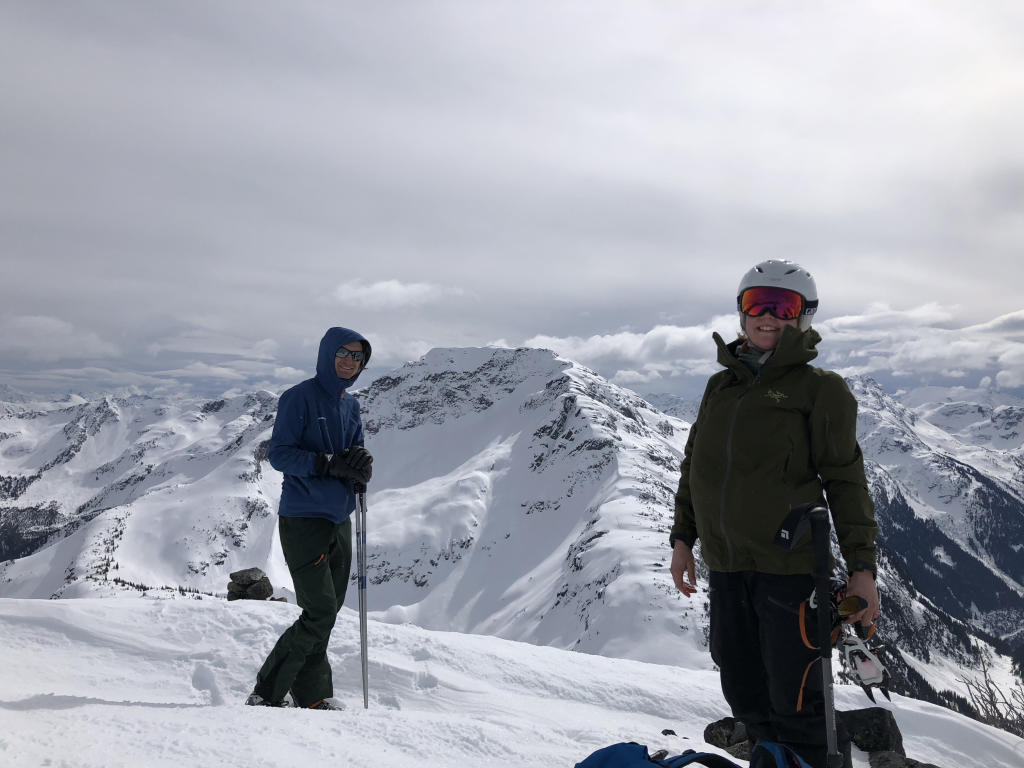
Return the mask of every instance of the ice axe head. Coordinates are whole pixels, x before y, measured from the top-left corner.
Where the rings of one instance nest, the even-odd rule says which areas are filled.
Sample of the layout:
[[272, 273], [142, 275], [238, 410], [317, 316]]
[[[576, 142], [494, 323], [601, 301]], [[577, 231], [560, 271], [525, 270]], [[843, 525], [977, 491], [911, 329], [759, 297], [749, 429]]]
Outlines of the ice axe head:
[[812, 519], [827, 519], [828, 511], [824, 504], [820, 502], [810, 502], [792, 509], [783, 521], [774, 538], [774, 543], [785, 550], [790, 551], [796, 548], [799, 541], [810, 528]]

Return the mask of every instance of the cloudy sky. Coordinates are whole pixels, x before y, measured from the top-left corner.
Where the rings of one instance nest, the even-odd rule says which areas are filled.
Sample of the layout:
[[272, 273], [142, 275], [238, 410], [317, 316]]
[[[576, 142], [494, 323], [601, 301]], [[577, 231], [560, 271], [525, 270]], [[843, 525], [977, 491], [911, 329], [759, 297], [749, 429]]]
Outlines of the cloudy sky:
[[318, 339], [330, 324], [356, 328], [374, 340], [376, 374], [437, 346], [525, 344], [554, 348], [637, 390], [697, 394], [713, 368], [710, 332], [735, 333], [735, 285], [750, 265], [765, 258], [795, 258], [818, 279], [822, 357], [828, 367], [874, 376], [890, 390], [927, 383], [1024, 389], [1024, 6], [1017, 2], [643, 2], [497, 2], [263, 2], [259, 0], [40, 3], [6, 0], [0, 7], [0, 382], [27, 391], [87, 391], [124, 386], [211, 394], [260, 386], [278, 390], [312, 374]]

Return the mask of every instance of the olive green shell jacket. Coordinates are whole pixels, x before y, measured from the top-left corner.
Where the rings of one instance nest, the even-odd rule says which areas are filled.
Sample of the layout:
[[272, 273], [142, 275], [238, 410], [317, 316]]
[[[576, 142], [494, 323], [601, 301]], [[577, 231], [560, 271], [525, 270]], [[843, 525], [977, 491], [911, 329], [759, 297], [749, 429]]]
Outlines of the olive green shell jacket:
[[704, 561], [711, 570], [729, 572], [751, 570], [775, 574], [801, 574], [813, 571], [813, 556], [809, 533], [796, 549], [788, 553], [772, 544], [776, 531], [791, 508], [827, 498], [842, 553], [848, 564], [874, 568], [876, 559], [874, 507], [867, 488], [862, 455], [856, 436], [857, 403], [841, 375], [807, 365], [816, 355], [820, 336], [813, 329], [803, 332], [786, 326], [777, 349], [756, 377], [733, 353], [739, 341], [726, 345], [717, 333], [718, 362], [727, 368], [710, 378], [685, 448], [671, 537], [692, 547], [699, 537]]

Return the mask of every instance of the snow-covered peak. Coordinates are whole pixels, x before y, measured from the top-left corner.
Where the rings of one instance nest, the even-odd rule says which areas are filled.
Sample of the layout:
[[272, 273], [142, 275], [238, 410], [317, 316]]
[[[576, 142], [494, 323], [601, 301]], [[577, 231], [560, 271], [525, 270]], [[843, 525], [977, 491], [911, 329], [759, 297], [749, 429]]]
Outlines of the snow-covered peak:
[[691, 423], [695, 422], [699, 409], [701, 397], [691, 398], [684, 398], [668, 393], [650, 393], [643, 398], [662, 412]]
[[407, 430], [427, 422], [441, 424], [450, 419], [485, 410], [495, 403], [517, 392], [526, 384], [533, 389], [575, 365], [547, 350], [492, 348], [435, 348], [418, 360], [406, 364], [392, 373], [376, 379], [370, 386], [355, 393], [362, 405], [365, 432], [372, 435], [383, 429], [395, 428]]
[[966, 445], [984, 446], [1000, 450], [1019, 451], [1024, 444], [1024, 400], [1013, 395], [989, 389], [922, 387], [900, 395], [899, 402], [912, 410], [915, 414], [947, 432]]

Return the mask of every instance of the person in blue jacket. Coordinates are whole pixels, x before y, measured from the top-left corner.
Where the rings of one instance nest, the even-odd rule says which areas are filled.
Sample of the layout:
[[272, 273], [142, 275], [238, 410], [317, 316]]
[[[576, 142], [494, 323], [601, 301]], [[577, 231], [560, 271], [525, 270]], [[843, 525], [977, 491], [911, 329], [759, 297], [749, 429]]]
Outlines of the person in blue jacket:
[[355, 484], [365, 485], [371, 478], [372, 458], [364, 446], [359, 401], [346, 394], [370, 359], [371, 345], [362, 335], [345, 328], [336, 327], [328, 329], [320, 344], [315, 376], [282, 393], [267, 455], [272, 467], [283, 473], [282, 493], [278, 513], [281, 544], [302, 613], [296, 622], [284, 632], [259, 671], [256, 684], [245, 704], [256, 706], [287, 706], [286, 694], [290, 692], [294, 706], [315, 709], [338, 709], [326, 700], [333, 696], [332, 672], [327, 657], [328, 640], [344, 600], [351, 569], [351, 514], [355, 508]]

